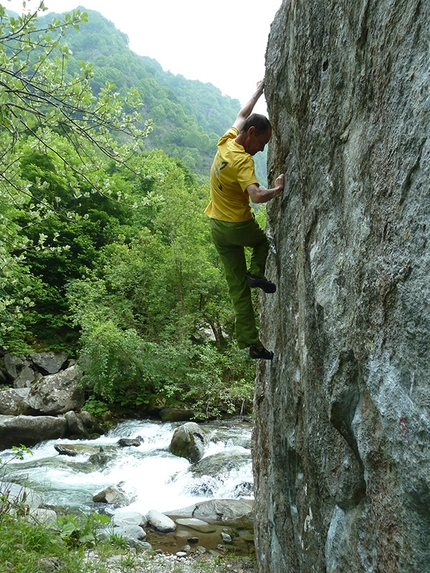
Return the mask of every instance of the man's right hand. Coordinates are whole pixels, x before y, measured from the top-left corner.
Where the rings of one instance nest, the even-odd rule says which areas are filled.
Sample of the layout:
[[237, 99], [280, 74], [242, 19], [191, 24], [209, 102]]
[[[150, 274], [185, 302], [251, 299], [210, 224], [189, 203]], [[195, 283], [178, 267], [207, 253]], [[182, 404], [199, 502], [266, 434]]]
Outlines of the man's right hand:
[[278, 190], [278, 193], [280, 193], [283, 191], [285, 182], [284, 174], [281, 174], [276, 178], [274, 187]]

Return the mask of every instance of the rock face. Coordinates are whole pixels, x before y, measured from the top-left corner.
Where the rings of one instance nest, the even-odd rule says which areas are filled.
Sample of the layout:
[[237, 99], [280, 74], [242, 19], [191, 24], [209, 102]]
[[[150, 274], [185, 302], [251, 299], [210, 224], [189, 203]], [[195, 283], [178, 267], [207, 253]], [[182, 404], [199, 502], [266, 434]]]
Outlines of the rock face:
[[430, 315], [429, 190], [430, 162], [429, 121], [430, 117], [429, 54], [430, 3], [421, 1], [357, 0], [353, 2], [284, 0], [273, 23], [266, 56], [266, 95], [274, 133], [269, 154], [269, 177], [286, 172], [286, 189], [268, 208], [268, 231], [275, 243], [266, 268], [268, 277], [279, 285], [276, 293], [262, 299], [262, 332], [266, 346], [276, 352], [273, 364], [259, 364], [255, 394], [254, 464], [256, 496], [256, 548], [259, 573], [321, 572], [332, 573], [428, 571], [430, 560]]

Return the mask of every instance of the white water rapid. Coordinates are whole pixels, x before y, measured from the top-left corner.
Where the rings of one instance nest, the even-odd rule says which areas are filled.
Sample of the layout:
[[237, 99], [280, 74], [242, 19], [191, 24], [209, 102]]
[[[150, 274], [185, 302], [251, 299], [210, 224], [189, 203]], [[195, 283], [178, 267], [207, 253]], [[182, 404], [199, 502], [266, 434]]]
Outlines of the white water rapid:
[[[19, 483], [37, 491], [42, 497], [43, 505], [68, 512], [82, 511], [89, 512], [107, 509], [105, 505], [92, 502], [93, 495], [111, 485], [119, 486], [131, 502], [123, 510], [134, 510], [144, 514], [153, 509], [163, 512], [182, 508], [199, 501], [215, 498], [252, 497], [252, 474], [250, 448], [251, 424], [236, 421], [216, 422], [202, 425], [208, 437], [204, 458], [196, 464], [191, 465], [186, 459], [173, 456], [168, 449], [174, 429], [180, 424], [163, 424], [151, 421], [128, 421], [120, 424], [108, 433], [95, 440], [58, 440], [45, 442], [32, 448], [33, 455], [26, 455], [22, 461], [14, 459], [14, 451], [8, 450], [1, 453], [0, 458], [5, 462], [2, 479]], [[77, 457], [62, 456], [54, 449], [56, 444], [80, 446]], [[119, 438], [136, 438], [140, 436], [143, 440], [139, 447], [118, 447]]]

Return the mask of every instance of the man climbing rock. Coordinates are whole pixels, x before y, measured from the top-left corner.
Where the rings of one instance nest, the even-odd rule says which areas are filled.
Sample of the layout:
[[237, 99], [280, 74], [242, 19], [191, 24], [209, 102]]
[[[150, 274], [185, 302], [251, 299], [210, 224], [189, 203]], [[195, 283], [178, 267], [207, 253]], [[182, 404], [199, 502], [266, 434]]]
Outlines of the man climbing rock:
[[[211, 232], [214, 243], [222, 261], [236, 318], [236, 336], [239, 348], [249, 348], [250, 358], [272, 360], [273, 353], [265, 348], [259, 338], [251, 296], [250, 288], [260, 288], [267, 293], [276, 292], [276, 286], [265, 278], [265, 266], [269, 248], [268, 238], [255, 220], [250, 205], [250, 199], [256, 204], [268, 202], [281, 193], [284, 187], [284, 175], [277, 176], [273, 189], [261, 189], [255, 174], [253, 157], [258, 151], [263, 151], [272, 134], [271, 124], [265, 116], [251, 113], [264, 90], [264, 80], [258, 83], [256, 91], [249, 101], [239, 112], [233, 125], [219, 140], [210, 175], [210, 202], [205, 212], [210, 218]], [[246, 266], [244, 247], [250, 247], [252, 251], [249, 272]]]

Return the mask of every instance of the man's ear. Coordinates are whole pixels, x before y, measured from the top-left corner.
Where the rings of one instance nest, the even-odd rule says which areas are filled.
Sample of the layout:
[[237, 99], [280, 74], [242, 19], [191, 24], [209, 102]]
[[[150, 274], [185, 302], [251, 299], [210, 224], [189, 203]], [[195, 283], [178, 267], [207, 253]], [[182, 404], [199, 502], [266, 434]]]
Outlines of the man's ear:
[[252, 127], [249, 127], [248, 132], [247, 130], [247, 135], [255, 135], [255, 126], [250, 126]]

